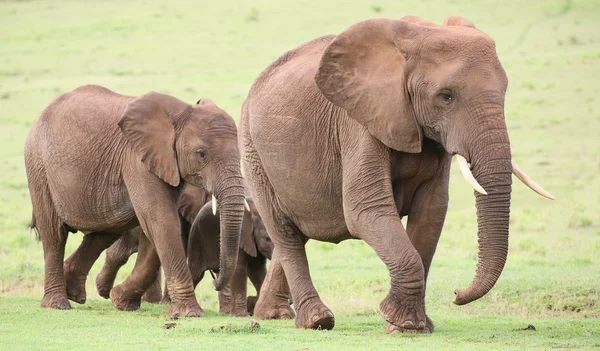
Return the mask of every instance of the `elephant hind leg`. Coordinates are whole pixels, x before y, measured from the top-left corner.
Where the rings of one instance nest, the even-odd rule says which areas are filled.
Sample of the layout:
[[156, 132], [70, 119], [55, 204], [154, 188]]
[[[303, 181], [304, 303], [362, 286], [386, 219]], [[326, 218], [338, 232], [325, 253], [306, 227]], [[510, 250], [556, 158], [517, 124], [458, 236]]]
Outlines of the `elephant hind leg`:
[[144, 235], [140, 228], [137, 227], [126, 232], [106, 250], [106, 256], [104, 264], [96, 279], [96, 287], [99, 295], [105, 298], [109, 298], [110, 291], [113, 287], [119, 269], [128, 262], [130, 256], [134, 253], [138, 251], [138, 241], [139, 235]]
[[91, 268], [103, 251], [114, 243], [120, 235], [120, 233], [113, 233], [93, 232], [85, 235], [81, 244], [64, 262], [64, 267], [67, 295], [70, 300], [82, 304], [86, 302], [86, 291], [85, 286], [88, 274]]
[[[268, 268], [267, 273], [261, 288], [259, 297], [254, 307], [253, 316], [258, 319], [293, 319], [294, 313], [289, 304], [289, 288], [283, 268], [277, 254], [277, 249], [275, 246], [271, 262]], [[243, 107], [240, 130], [242, 134], [243, 166], [244, 167], [252, 195], [265, 225], [269, 222], [272, 223], [272, 227], [277, 227], [275, 216], [270, 207], [261, 208], [259, 202], [267, 204], [275, 204], [274, 195], [261, 163], [260, 158], [252, 142], [249, 131], [247, 111]], [[272, 238], [275, 233], [271, 233], [271, 229], [267, 226], [267, 230]]]
[[41, 303], [41, 307], [47, 308], [68, 309], [72, 308], [67, 298], [66, 287], [63, 268], [63, 262], [68, 231], [62, 221], [59, 217], [53, 203], [50, 191], [43, 170], [33, 170], [28, 169], [28, 177], [30, 194], [32, 202], [33, 214], [31, 226], [36, 230], [42, 242], [43, 247], [45, 267], [44, 278], [44, 296]]
[[155, 250], [153, 245], [145, 235], [140, 235], [139, 240], [139, 250], [135, 265], [130, 276], [122, 283], [114, 287], [110, 292], [110, 296], [114, 306], [121, 310], [130, 311], [139, 309], [141, 302], [142, 296], [147, 289], [156, 281], [160, 266], [160, 261], [158, 255]]

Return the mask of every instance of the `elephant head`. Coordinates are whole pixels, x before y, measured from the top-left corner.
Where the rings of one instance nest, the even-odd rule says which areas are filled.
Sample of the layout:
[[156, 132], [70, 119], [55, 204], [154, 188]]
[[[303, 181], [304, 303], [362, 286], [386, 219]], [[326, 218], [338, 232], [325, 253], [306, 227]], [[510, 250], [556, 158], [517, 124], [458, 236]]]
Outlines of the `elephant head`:
[[[244, 213], [239, 248], [250, 256], [255, 257], [260, 253], [267, 258], [271, 259], [274, 246], [270, 238], [254, 204], [250, 198], [246, 198], [248, 206]], [[210, 244], [214, 239], [220, 236], [219, 226], [216, 225], [220, 217], [220, 210], [213, 214], [211, 207], [212, 203], [207, 203], [202, 208], [196, 217], [190, 233], [189, 246], [189, 257], [196, 257], [192, 251], [199, 250], [203, 251], [202, 258], [210, 267], [210, 262], [214, 261], [213, 256], [218, 254]]]
[[[372, 19], [355, 24], [337, 36], [329, 45], [322, 56], [315, 80], [323, 95], [335, 105], [346, 110], [348, 116], [363, 125], [376, 138], [391, 149], [409, 153], [420, 153], [424, 137], [436, 141], [449, 153], [457, 155], [464, 173], [476, 190], [479, 248], [477, 273], [468, 288], [456, 291], [456, 304], [466, 304], [483, 296], [494, 286], [504, 267], [508, 246], [510, 197], [513, 172], [520, 174], [520, 178], [527, 179], [512, 160], [504, 113], [504, 105], [508, 79], [496, 53], [494, 41], [465, 18], [449, 17], [442, 27], [414, 17], [406, 17], [400, 20], [384, 19]], [[528, 185], [547, 196], [552, 197], [529, 180]]]
[[221, 242], [220, 277], [215, 283], [216, 290], [222, 289], [229, 280], [236, 266], [239, 241], [244, 210], [244, 189], [240, 167], [240, 155], [237, 144], [237, 130], [234, 120], [209, 99], [201, 99], [195, 105], [191, 105], [171, 96], [154, 92], [150, 92], [129, 102], [118, 124], [125, 137], [139, 155], [148, 170], [173, 187], [179, 187], [181, 182], [205, 189], [218, 199], [221, 209]]

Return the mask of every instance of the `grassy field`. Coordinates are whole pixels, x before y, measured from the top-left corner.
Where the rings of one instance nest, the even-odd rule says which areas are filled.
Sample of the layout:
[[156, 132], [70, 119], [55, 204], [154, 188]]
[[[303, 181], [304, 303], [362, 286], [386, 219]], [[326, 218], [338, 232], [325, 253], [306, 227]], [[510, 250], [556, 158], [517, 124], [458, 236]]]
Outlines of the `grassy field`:
[[[600, 347], [600, 137], [600, 4], [597, 0], [513, 1], [504, 0], [342, 1], [216, 1], [211, 3], [175, 0], [163, 5], [157, 1], [0, 1], [0, 344], [2, 349], [87, 349], [182, 348], [194, 345], [225, 347], [237, 350], [255, 348], [297, 350], [410, 348], [415, 349], [591, 349]], [[96, 294], [93, 282], [103, 259], [94, 266], [88, 280], [88, 302], [69, 311], [42, 310], [38, 307], [43, 291], [43, 249], [27, 227], [31, 209], [23, 162], [23, 145], [28, 128], [42, 110], [55, 96], [85, 84], [99, 84], [124, 94], [139, 95], [151, 90], [169, 93], [189, 102], [208, 96], [237, 119], [242, 102], [253, 79], [280, 54], [317, 36], [338, 32], [359, 20], [375, 17], [398, 18], [409, 13], [439, 23], [448, 15], [463, 15], [493, 37], [510, 82], [505, 110], [513, 152], [521, 167], [558, 198], [553, 203], [538, 196], [516, 181], [513, 187], [509, 259], [500, 280], [487, 296], [466, 306], [453, 306], [453, 289], [467, 286], [475, 272], [477, 249], [475, 206], [472, 193], [455, 167], [452, 172], [449, 212], [428, 282], [427, 308], [437, 327], [432, 336], [386, 335], [376, 309], [389, 288], [388, 272], [371, 249], [361, 242], [344, 242], [339, 245], [311, 242], [307, 245], [313, 280], [325, 303], [336, 313], [336, 328], [329, 332], [295, 330], [292, 321], [260, 321], [260, 329], [248, 329], [249, 318], [231, 318], [217, 314], [216, 294], [207, 279], [196, 291], [207, 316], [202, 319], [176, 321], [175, 329], [160, 329], [167, 322], [164, 306], [143, 305], [139, 312], [119, 312]], [[71, 235], [66, 251], [72, 252], [82, 239], [81, 234]], [[134, 265], [130, 261], [117, 279], [123, 279]], [[516, 331], [532, 323], [538, 331]]]

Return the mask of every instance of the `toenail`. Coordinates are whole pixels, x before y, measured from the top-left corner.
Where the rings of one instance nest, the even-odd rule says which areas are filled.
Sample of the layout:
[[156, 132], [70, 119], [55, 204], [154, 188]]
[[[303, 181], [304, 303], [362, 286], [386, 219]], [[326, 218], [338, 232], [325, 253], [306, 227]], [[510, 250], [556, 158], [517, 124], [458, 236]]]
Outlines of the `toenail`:
[[402, 323], [401, 327], [407, 329], [413, 329], [414, 327], [414, 323], [411, 321], [404, 321], [406, 322]]

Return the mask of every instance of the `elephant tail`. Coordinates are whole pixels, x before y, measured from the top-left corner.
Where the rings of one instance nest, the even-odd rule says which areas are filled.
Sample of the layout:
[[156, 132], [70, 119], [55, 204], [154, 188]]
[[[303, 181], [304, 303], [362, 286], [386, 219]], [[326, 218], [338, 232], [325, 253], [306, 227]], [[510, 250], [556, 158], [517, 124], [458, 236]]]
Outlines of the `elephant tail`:
[[30, 223], [28, 224], [28, 228], [34, 230], [35, 232], [37, 241], [40, 241], [40, 237], [39, 230], [36, 225], [36, 219], [34, 214], [32, 212], [32, 217]]

